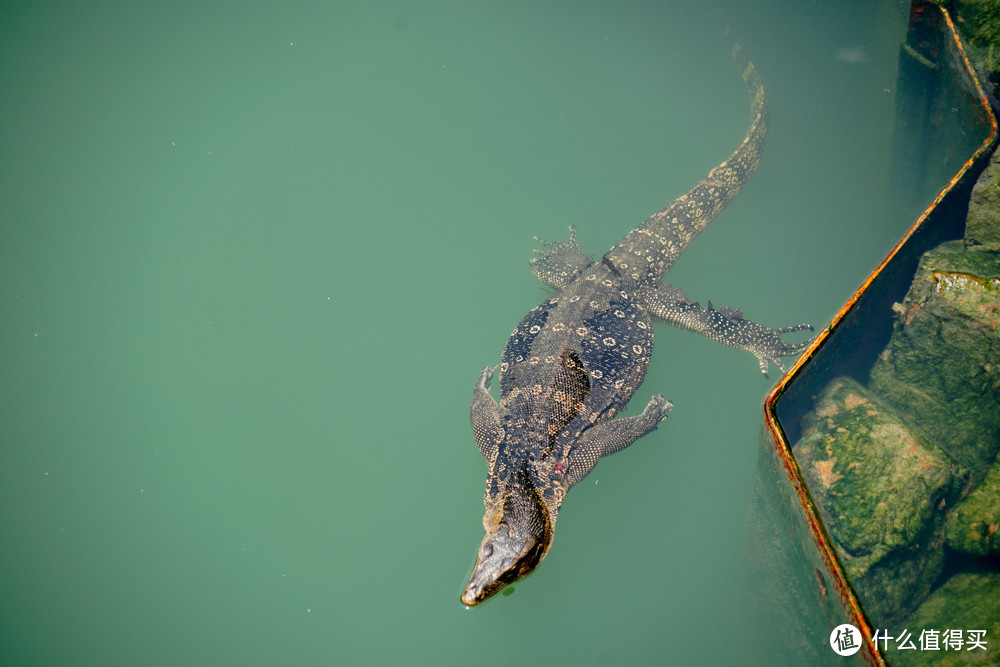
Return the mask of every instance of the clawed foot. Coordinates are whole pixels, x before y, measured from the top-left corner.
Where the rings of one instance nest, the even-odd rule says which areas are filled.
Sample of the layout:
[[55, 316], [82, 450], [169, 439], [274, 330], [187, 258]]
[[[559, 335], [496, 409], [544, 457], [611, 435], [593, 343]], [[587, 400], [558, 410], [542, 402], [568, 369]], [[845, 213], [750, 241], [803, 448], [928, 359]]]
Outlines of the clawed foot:
[[533, 274], [540, 280], [551, 287], [556, 288], [564, 287], [572, 281], [576, 275], [593, 261], [593, 257], [584, 254], [577, 241], [575, 227], [570, 226], [570, 240], [566, 242], [555, 242], [535, 237], [535, 240], [543, 244], [544, 248], [533, 250], [538, 256], [530, 261]]
[[670, 401], [666, 399], [661, 395], [654, 395], [649, 402], [642, 413], [642, 417], [653, 418], [657, 424], [666, 418], [673, 405]]
[[813, 342], [815, 336], [798, 343], [789, 343], [779, 337], [783, 334], [807, 329], [812, 331], [813, 327], [808, 324], [773, 329], [765, 327], [746, 321], [757, 329], [748, 332], [752, 340], [746, 349], [752, 352], [758, 359], [761, 373], [768, 378], [768, 362], [774, 363], [783, 374], [786, 369], [780, 357], [795, 356]]
[[498, 366], [487, 366], [482, 369], [478, 382], [478, 387], [485, 391], [488, 391], [491, 380]]

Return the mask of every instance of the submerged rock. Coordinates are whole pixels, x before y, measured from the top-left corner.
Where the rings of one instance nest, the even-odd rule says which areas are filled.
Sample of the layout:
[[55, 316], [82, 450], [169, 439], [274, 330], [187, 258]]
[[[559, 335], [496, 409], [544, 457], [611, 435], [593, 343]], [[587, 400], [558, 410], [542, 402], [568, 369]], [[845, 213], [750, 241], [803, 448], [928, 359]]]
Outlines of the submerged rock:
[[969, 249], [974, 250], [1000, 251], [1000, 151], [995, 151], [992, 156], [989, 163], [979, 178], [972, 191], [966, 223], [966, 242]]
[[911, 611], [924, 598], [941, 570], [944, 557], [944, 509], [952, 496], [952, 464], [943, 452], [861, 385], [846, 377], [833, 380], [817, 397], [815, 410], [804, 418], [803, 436], [793, 450], [811, 495], [820, 510], [848, 576], [870, 618], [886, 622], [895, 621]]
[[953, 10], [967, 47], [980, 70], [985, 74], [993, 88], [994, 93], [998, 92], [997, 82], [1000, 81], [1000, 6], [993, 0], [959, 0], [953, 4]]
[[923, 256], [913, 283], [902, 304], [896, 304], [897, 318], [891, 340], [872, 369], [870, 387], [903, 414], [952, 458], [970, 471], [974, 480], [981, 479], [1000, 449], [1000, 343], [1000, 256], [992, 253], [966, 251], [961, 240], [943, 244]]
[[1000, 462], [992, 467], [978, 487], [955, 509], [946, 529], [946, 544], [951, 548], [964, 553], [981, 556], [1000, 556]]
[[968, 251], [961, 240], [940, 245], [923, 256], [908, 294], [894, 308], [897, 316], [890, 341], [874, 365], [867, 389], [848, 377], [833, 380], [816, 396], [814, 408], [803, 420], [803, 436], [793, 449], [803, 477], [829, 532], [847, 576], [872, 623], [881, 627], [894, 627], [921, 605], [945, 566], [945, 547], [976, 556], [1000, 555], [1000, 463], [996, 462], [1000, 435], [1000, 253]]
[[[1000, 573], [961, 573], [953, 576], [929, 596], [925, 602], [895, 630], [887, 630], [895, 638], [887, 644], [886, 659], [893, 665], [936, 665], [945, 666], [997, 664], [997, 638], [1000, 634]], [[909, 642], [915, 648], [899, 650], [898, 645], [907, 645], [898, 636], [909, 633]], [[985, 650], [974, 644], [977, 635], [981, 637]]]

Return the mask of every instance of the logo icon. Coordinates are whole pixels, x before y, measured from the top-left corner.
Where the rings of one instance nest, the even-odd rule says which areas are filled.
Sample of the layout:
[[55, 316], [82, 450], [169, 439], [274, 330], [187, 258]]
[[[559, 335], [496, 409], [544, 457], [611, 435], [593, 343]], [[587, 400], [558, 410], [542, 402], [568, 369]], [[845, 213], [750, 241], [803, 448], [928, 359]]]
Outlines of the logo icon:
[[861, 635], [859, 630], [854, 626], [850, 624], [843, 624], [838, 626], [831, 632], [830, 639], [830, 645], [834, 652], [841, 656], [849, 656], [853, 655], [859, 651], [861, 646]]

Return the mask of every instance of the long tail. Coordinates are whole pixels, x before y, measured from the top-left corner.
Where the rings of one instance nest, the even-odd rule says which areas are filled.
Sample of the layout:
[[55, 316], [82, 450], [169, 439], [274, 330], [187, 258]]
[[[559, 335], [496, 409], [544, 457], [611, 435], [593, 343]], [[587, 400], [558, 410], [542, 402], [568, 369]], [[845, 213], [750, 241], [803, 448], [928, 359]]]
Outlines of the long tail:
[[729, 158], [711, 171], [708, 176], [689, 191], [629, 233], [606, 254], [605, 258], [623, 273], [637, 281], [658, 280], [665, 274], [698, 233], [720, 212], [724, 209], [748, 181], [759, 163], [765, 145], [768, 126], [768, 112], [762, 83], [752, 63], [748, 61], [737, 43], [733, 50], [733, 56], [740, 67], [751, 98], [751, 124], [746, 138]]

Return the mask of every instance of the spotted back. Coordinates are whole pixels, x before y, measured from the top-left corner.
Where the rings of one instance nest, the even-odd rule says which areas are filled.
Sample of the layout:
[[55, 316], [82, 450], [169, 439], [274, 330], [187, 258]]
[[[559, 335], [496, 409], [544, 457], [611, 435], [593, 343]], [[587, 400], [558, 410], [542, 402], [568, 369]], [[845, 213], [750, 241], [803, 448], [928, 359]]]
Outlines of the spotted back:
[[501, 408], [508, 421], [508, 432], [519, 433], [530, 432], [535, 445], [551, 446], [550, 438], [564, 430], [574, 418], [580, 418], [566, 435], [571, 438], [599, 419], [611, 417], [624, 406], [643, 380], [653, 347], [653, 332], [649, 318], [628, 293], [620, 289], [615, 276], [604, 265], [598, 264], [587, 269], [578, 281], [529, 312], [521, 321], [508, 340], [500, 363]]

